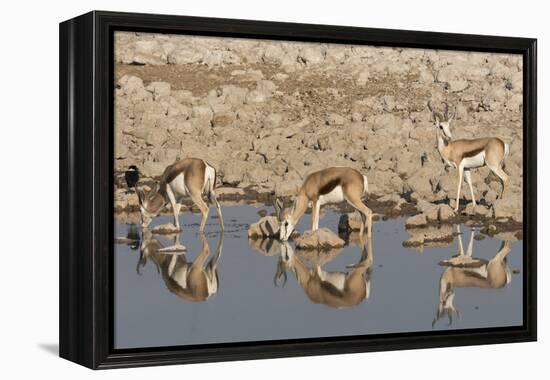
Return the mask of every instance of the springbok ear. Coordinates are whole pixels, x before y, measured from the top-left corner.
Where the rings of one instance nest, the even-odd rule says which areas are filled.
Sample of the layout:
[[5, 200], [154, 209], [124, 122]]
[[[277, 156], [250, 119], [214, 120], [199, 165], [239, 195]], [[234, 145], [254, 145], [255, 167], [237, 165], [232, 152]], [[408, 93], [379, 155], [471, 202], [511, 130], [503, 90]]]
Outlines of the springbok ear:
[[449, 124], [455, 117], [457, 112], [457, 107], [454, 107], [454, 109], [452, 114], [448, 119]]
[[287, 275], [285, 265], [283, 261], [279, 260], [277, 264], [277, 269], [273, 279], [273, 282], [275, 287], [279, 287], [279, 279], [282, 278], [282, 282], [281, 287], [285, 287], [287, 280]]
[[280, 214], [283, 209], [283, 202], [278, 198], [277, 197], [274, 203], [274, 207], [277, 214]]
[[437, 125], [440, 124], [440, 120], [441, 122], [439, 115], [435, 113], [434, 113], [433, 117], [434, 121]]

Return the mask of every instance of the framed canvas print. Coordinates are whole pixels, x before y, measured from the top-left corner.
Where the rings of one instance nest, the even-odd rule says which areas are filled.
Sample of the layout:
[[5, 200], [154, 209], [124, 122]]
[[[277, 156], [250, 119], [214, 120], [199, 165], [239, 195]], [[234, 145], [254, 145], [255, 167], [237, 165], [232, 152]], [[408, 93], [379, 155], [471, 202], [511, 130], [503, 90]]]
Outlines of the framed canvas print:
[[528, 341], [536, 340], [536, 40], [532, 39], [124, 13], [92, 12], [60, 24], [60, 356], [92, 368], [105, 368]]

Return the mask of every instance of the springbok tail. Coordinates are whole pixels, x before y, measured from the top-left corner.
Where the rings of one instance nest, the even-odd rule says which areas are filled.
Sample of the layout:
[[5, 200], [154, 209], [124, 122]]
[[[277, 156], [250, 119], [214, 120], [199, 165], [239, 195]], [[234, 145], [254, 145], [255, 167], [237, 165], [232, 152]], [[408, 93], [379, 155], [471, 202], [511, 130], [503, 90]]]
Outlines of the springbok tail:
[[506, 145], [505, 143], [505, 148], [504, 159], [505, 159], [509, 156], [510, 152], [510, 147], [511, 143], [507, 143]]
[[207, 164], [206, 173], [206, 181], [205, 188], [209, 202], [215, 206], [219, 219], [222, 231], [224, 230], [224, 224], [223, 217], [220, 205], [216, 197], [215, 191], [216, 177], [216, 172], [215, 168]]
[[504, 155], [501, 164], [502, 168], [505, 169], [506, 167], [506, 162], [505, 162], [510, 153], [510, 148], [511, 142], [509, 143], [505, 143], [504, 146]]
[[366, 198], [368, 191], [368, 181], [367, 176], [363, 175], [364, 189], [363, 196], [365, 196]]
[[208, 164], [206, 166], [205, 181], [205, 185], [204, 190], [209, 201], [213, 203], [213, 198], [215, 197], [214, 188], [215, 190], [216, 175], [216, 171], [213, 167]]

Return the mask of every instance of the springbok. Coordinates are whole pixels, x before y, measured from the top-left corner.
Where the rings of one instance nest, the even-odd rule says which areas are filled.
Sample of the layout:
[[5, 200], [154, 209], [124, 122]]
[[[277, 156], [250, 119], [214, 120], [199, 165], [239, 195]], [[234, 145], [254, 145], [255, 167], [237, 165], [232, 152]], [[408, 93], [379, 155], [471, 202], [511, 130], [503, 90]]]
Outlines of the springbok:
[[[219, 286], [219, 279], [217, 269], [223, 248], [223, 231], [220, 236], [216, 253], [207, 263], [210, 252], [209, 245], [204, 233], [200, 233], [202, 248], [199, 254], [192, 262], [188, 262], [185, 254], [165, 253], [162, 248], [163, 244], [158, 241], [146, 228], [143, 232], [143, 240], [141, 254], [137, 269], [139, 274], [140, 267], [146, 264], [147, 258], [151, 258], [155, 264], [163, 279], [168, 290], [179, 297], [188, 301], [197, 302], [205, 301], [217, 293]], [[174, 238], [179, 240], [179, 234]]]
[[200, 211], [202, 216], [202, 220], [200, 226], [200, 232], [204, 231], [205, 225], [207, 220], [209, 208], [202, 198], [202, 194], [206, 194], [210, 202], [214, 204], [219, 218], [222, 232], [224, 228], [223, 219], [220, 206], [217, 200], [215, 192], [216, 170], [204, 160], [196, 158], [186, 158], [168, 166], [164, 171], [160, 179], [155, 185], [152, 190], [147, 193], [138, 187], [137, 192], [141, 215], [141, 221], [142, 227], [147, 227], [155, 216], [159, 214], [169, 202], [173, 211], [175, 227], [180, 228], [178, 216], [181, 208], [183, 199], [188, 195]]
[[456, 106], [451, 117], [448, 113], [449, 109], [447, 102], [445, 105], [445, 111], [443, 115], [433, 110], [429, 101], [427, 106], [431, 112], [437, 131], [437, 148], [446, 165], [457, 169], [458, 178], [456, 202], [454, 210], [458, 212], [463, 177], [468, 184], [471, 192], [472, 203], [475, 207], [476, 203], [472, 183], [470, 170], [476, 168], [487, 166], [502, 182], [502, 191], [500, 195], [501, 200], [503, 198], [508, 180], [508, 176], [503, 169], [504, 161], [509, 154], [509, 144], [504, 143], [500, 138], [492, 137], [452, 140], [452, 135], [450, 129], [450, 125], [456, 114]]
[[439, 284], [439, 301], [436, 315], [432, 323], [432, 328], [442, 318], [446, 315], [451, 325], [454, 315], [460, 316], [454, 305], [454, 289], [459, 288], [474, 287], [478, 288], [495, 289], [501, 288], [510, 283], [511, 279], [511, 274], [506, 262], [506, 258], [511, 250], [511, 241], [503, 241], [499, 250], [491, 260], [479, 259], [472, 257], [473, 249], [473, 243], [475, 232], [472, 230], [466, 254], [464, 252], [460, 230], [458, 230], [458, 255], [448, 260], [443, 261], [439, 264], [447, 267], [442, 273]]
[[283, 208], [283, 203], [280, 199], [276, 199], [275, 208], [280, 224], [280, 239], [284, 241], [288, 240], [298, 221], [303, 215], [308, 207], [312, 207], [312, 231], [316, 231], [319, 227], [319, 217], [320, 207], [325, 204], [343, 202], [344, 200], [360, 212], [363, 220], [359, 232], [363, 233], [364, 225], [367, 224], [368, 236], [371, 236], [372, 212], [360, 199], [368, 193], [368, 178], [356, 170], [348, 167], [331, 167], [310, 174], [305, 179], [294, 201], [292, 209]]
[[278, 278], [283, 277], [283, 287], [286, 280], [286, 270], [291, 269], [294, 273], [299, 284], [303, 289], [309, 299], [314, 303], [322, 304], [336, 308], [352, 307], [359, 304], [370, 296], [370, 280], [369, 271], [373, 264], [372, 239], [367, 236], [367, 249], [363, 241], [361, 249], [361, 257], [358, 263], [347, 267], [352, 269], [347, 272], [328, 272], [322, 269], [323, 264], [319, 262], [319, 257], [314, 257], [312, 269], [308, 267], [301, 259], [297, 257], [289, 243], [285, 241], [279, 243], [281, 247], [281, 254], [274, 280], [276, 287]]

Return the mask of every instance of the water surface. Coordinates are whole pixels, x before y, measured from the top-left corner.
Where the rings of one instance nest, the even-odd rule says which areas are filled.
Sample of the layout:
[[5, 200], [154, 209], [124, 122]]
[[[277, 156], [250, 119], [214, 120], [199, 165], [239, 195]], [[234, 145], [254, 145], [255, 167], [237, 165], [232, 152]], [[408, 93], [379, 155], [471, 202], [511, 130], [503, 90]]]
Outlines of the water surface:
[[[187, 212], [179, 216], [183, 230], [178, 239], [188, 252], [160, 254], [156, 250], [173, 244], [173, 238], [137, 231], [142, 244], [116, 244], [114, 252], [114, 308], [115, 348], [155, 347], [199, 344], [407, 332], [513, 326], [522, 325], [522, 242], [512, 242], [505, 261], [497, 260], [499, 251], [502, 257], [503, 242], [495, 239], [471, 239], [472, 228], [460, 225], [461, 232], [449, 246], [437, 248], [425, 248], [422, 253], [402, 246], [402, 242], [409, 237], [402, 218], [381, 221], [373, 225], [372, 249], [356, 239], [338, 253], [300, 255], [290, 247], [295, 263], [286, 267], [287, 281], [283, 288], [283, 264], [288, 261], [288, 253], [281, 256], [281, 246], [278, 241], [250, 244], [247, 235], [247, 225], [260, 219], [257, 213], [263, 207], [270, 213], [272, 208], [249, 205], [222, 206], [226, 228], [222, 240], [217, 219], [210, 217], [204, 236], [197, 231], [201, 216]], [[473, 257], [480, 260], [472, 267], [446, 267], [438, 264], [457, 255], [461, 235], [465, 253], [471, 240]], [[333, 273], [350, 273], [355, 270], [363, 277], [365, 292], [337, 303], [349, 294], [343, 281], [347, 277]], [[336, 232], [340, 213], [332, 209], [326, 209], [319, 224]], [[127, 236], [131, 225], [116, 223], [115, 236]], [[310, 215], [304, 215], [296, 230], [303, 231], [310, 228]], [[172, 216], [159, 216], [150, 226], [174, 221]], [[280, 275], [276, 287], [273, 280], [278, 271]], [[313, 274], [304, 280], [307, 267]], [[347, 266], [362, 263], [356, 268]], [[303, 274], [299, 279], [294, 272]], [[141, 254], [140, 245], [146, 249]]]

